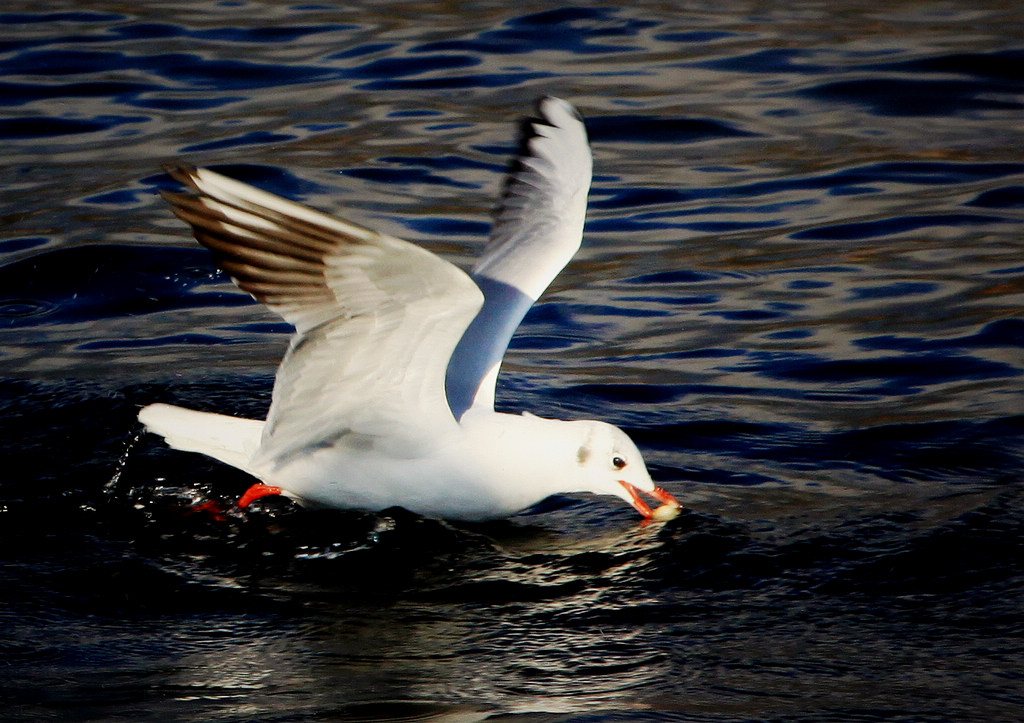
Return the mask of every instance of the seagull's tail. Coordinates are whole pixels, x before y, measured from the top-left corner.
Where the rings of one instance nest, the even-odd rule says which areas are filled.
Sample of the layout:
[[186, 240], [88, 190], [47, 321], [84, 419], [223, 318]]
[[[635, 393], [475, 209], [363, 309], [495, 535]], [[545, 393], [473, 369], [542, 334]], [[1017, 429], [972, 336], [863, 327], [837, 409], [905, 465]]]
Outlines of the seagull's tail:
[[179, 450], [201, 453], [256, 476], [251, 466], [251, 460], [260, 443], [264, 422], [196, 411], [165, 404], [152, 404], [142, 409], [137, 417], [148, 430], [162, 436], [168, 445]]

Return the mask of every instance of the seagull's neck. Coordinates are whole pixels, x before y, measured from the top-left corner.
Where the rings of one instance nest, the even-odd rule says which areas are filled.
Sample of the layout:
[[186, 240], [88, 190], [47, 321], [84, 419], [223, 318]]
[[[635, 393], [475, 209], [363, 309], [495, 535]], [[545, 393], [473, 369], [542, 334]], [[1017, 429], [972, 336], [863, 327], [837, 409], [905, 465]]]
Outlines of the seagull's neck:
[[485, 459], [483, 467], [489, 470], [496, 488], [507, 490], [514, 499], [510, 504], [522, 504], [519, 509], [532, 505], [553, 494], [588, 491], [585, 478], [577, 457], [585, 435], [578, 425], [571, 422], [547, 419], [528, 414], [518, 415], [478, 410], [467, 411], [460, 423], [473, 449]]

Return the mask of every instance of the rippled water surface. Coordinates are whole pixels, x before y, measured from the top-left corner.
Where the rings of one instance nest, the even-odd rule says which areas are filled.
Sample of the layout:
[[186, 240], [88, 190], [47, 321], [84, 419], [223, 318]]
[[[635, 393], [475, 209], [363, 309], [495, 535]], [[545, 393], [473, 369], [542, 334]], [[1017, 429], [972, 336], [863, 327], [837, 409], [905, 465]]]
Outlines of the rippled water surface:
[[[0, 479], [0, 702], [5, 720], [178, 720], [861, 721], [1020, 720], [1024, 693], [1024, 10], [1009, 2], [590, 3], [585, 6], [527, 3], [55, 2], [0, 10], [0, 335], [4, 473]], [[159, 164], [180, 157], [415, 241], [465, 267], [479, 250], [514, 142], [516, 122], [542, 93], [570, 98], [587, 118], [596, 169], [585, 246], [520, 328], [499, 381], [500, 408], [566, 418], [598, 417], [625, 427], [640, 444], [656, 478], [689, 508], [678, 520], [643, 527], [633, 511], [606, 499], [562, 499], [501, 524], [455, 526], [393, 510], [380, 514], [302, 511], [272, 500], [249, 513], [219, 513], [251, 480], [138, 433], [137, 408], [158, 401], [259, 417], [290, 330], [224, 279], [155, 192], [170, 185]]]

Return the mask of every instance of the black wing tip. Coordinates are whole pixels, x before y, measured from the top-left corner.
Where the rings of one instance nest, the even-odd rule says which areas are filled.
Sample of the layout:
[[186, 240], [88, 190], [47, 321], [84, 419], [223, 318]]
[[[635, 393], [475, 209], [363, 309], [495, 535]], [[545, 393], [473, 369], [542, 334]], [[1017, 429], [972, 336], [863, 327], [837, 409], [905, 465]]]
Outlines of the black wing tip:
[[537, 128], [539, 126], [545, 126], [553, 128], [560, 128], [564, 126], [555, 119], [553, 112], [553, 104], [557, 104], [569, 113], [574, 120], [585, 125], [584, 119], [574, 105], [560, 98], [549, 95], [545, 95], [538, 98], [535, 102], [535, 115], [523, 119], [520, 123], [517, 156], [521, 157], [532, 155], [528, 143], [539, 134]]
[[584, 122], [584, 118], [576, 107], [571, 103], [561, 98], [551, 95], [543, 95], [536, 99], [534, 106], [537, 118], [528, 119], [528, 121], [539, 122], [554, 127], [558, 125], [551, 120], [547, 110], [553, 102], [561, 105], [569, 111], [574, 119], [580, 122]]
[[585, 121], [574, 105], [560, 98], [550, 95], [543, 95], [535, 100], [535, 115], [520, 120], [516, 153], [509, 163], [500, 196], [500, 200], [492, 215], [496, 217], [501, 214], [504, 204], [504, 200], [508, 195], [510, 187], [516, 182], [517, 178], [525, 169], [523, 159], [535, 156], [530, 147], [530, 142], [539, 135], [538, 126], [545, 126], [553, 128], [561, 127], [551, 116], [551, 103], [558, 103], [571, 112], [573, 118], [582, 124]]
[[514, 175], [521, 167], [521, 159], [534, 155], [530, 148], [530, 141], [539, 135], [537, 127], [542, 126], [557, 128], [561, 126], [551, 117], [550, 103], [554, 102], [564, 104], [564, 107], [571, 111], [572, 115], [578, 122], [583, 123], [583, 118], [574, 106], [566, 101], [551, 95], [545, 95], [538, 98], [535, 102], [535, 115], [520, 120], [516, 156], [512, 161], [509, 170], [509, 176]]

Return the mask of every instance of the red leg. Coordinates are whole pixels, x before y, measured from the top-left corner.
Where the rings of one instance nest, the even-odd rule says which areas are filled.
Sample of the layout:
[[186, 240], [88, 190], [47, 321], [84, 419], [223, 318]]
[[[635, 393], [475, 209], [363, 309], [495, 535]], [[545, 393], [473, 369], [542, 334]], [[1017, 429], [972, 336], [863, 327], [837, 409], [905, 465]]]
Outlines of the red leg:
[[248, 507], [253, 501], [266, 496], [282, 494], [283, 490], [279, 487], [266, 485], [261, 483], [258, 483], [251, 486], [238, 501], [238, 507], [244, 509]]

